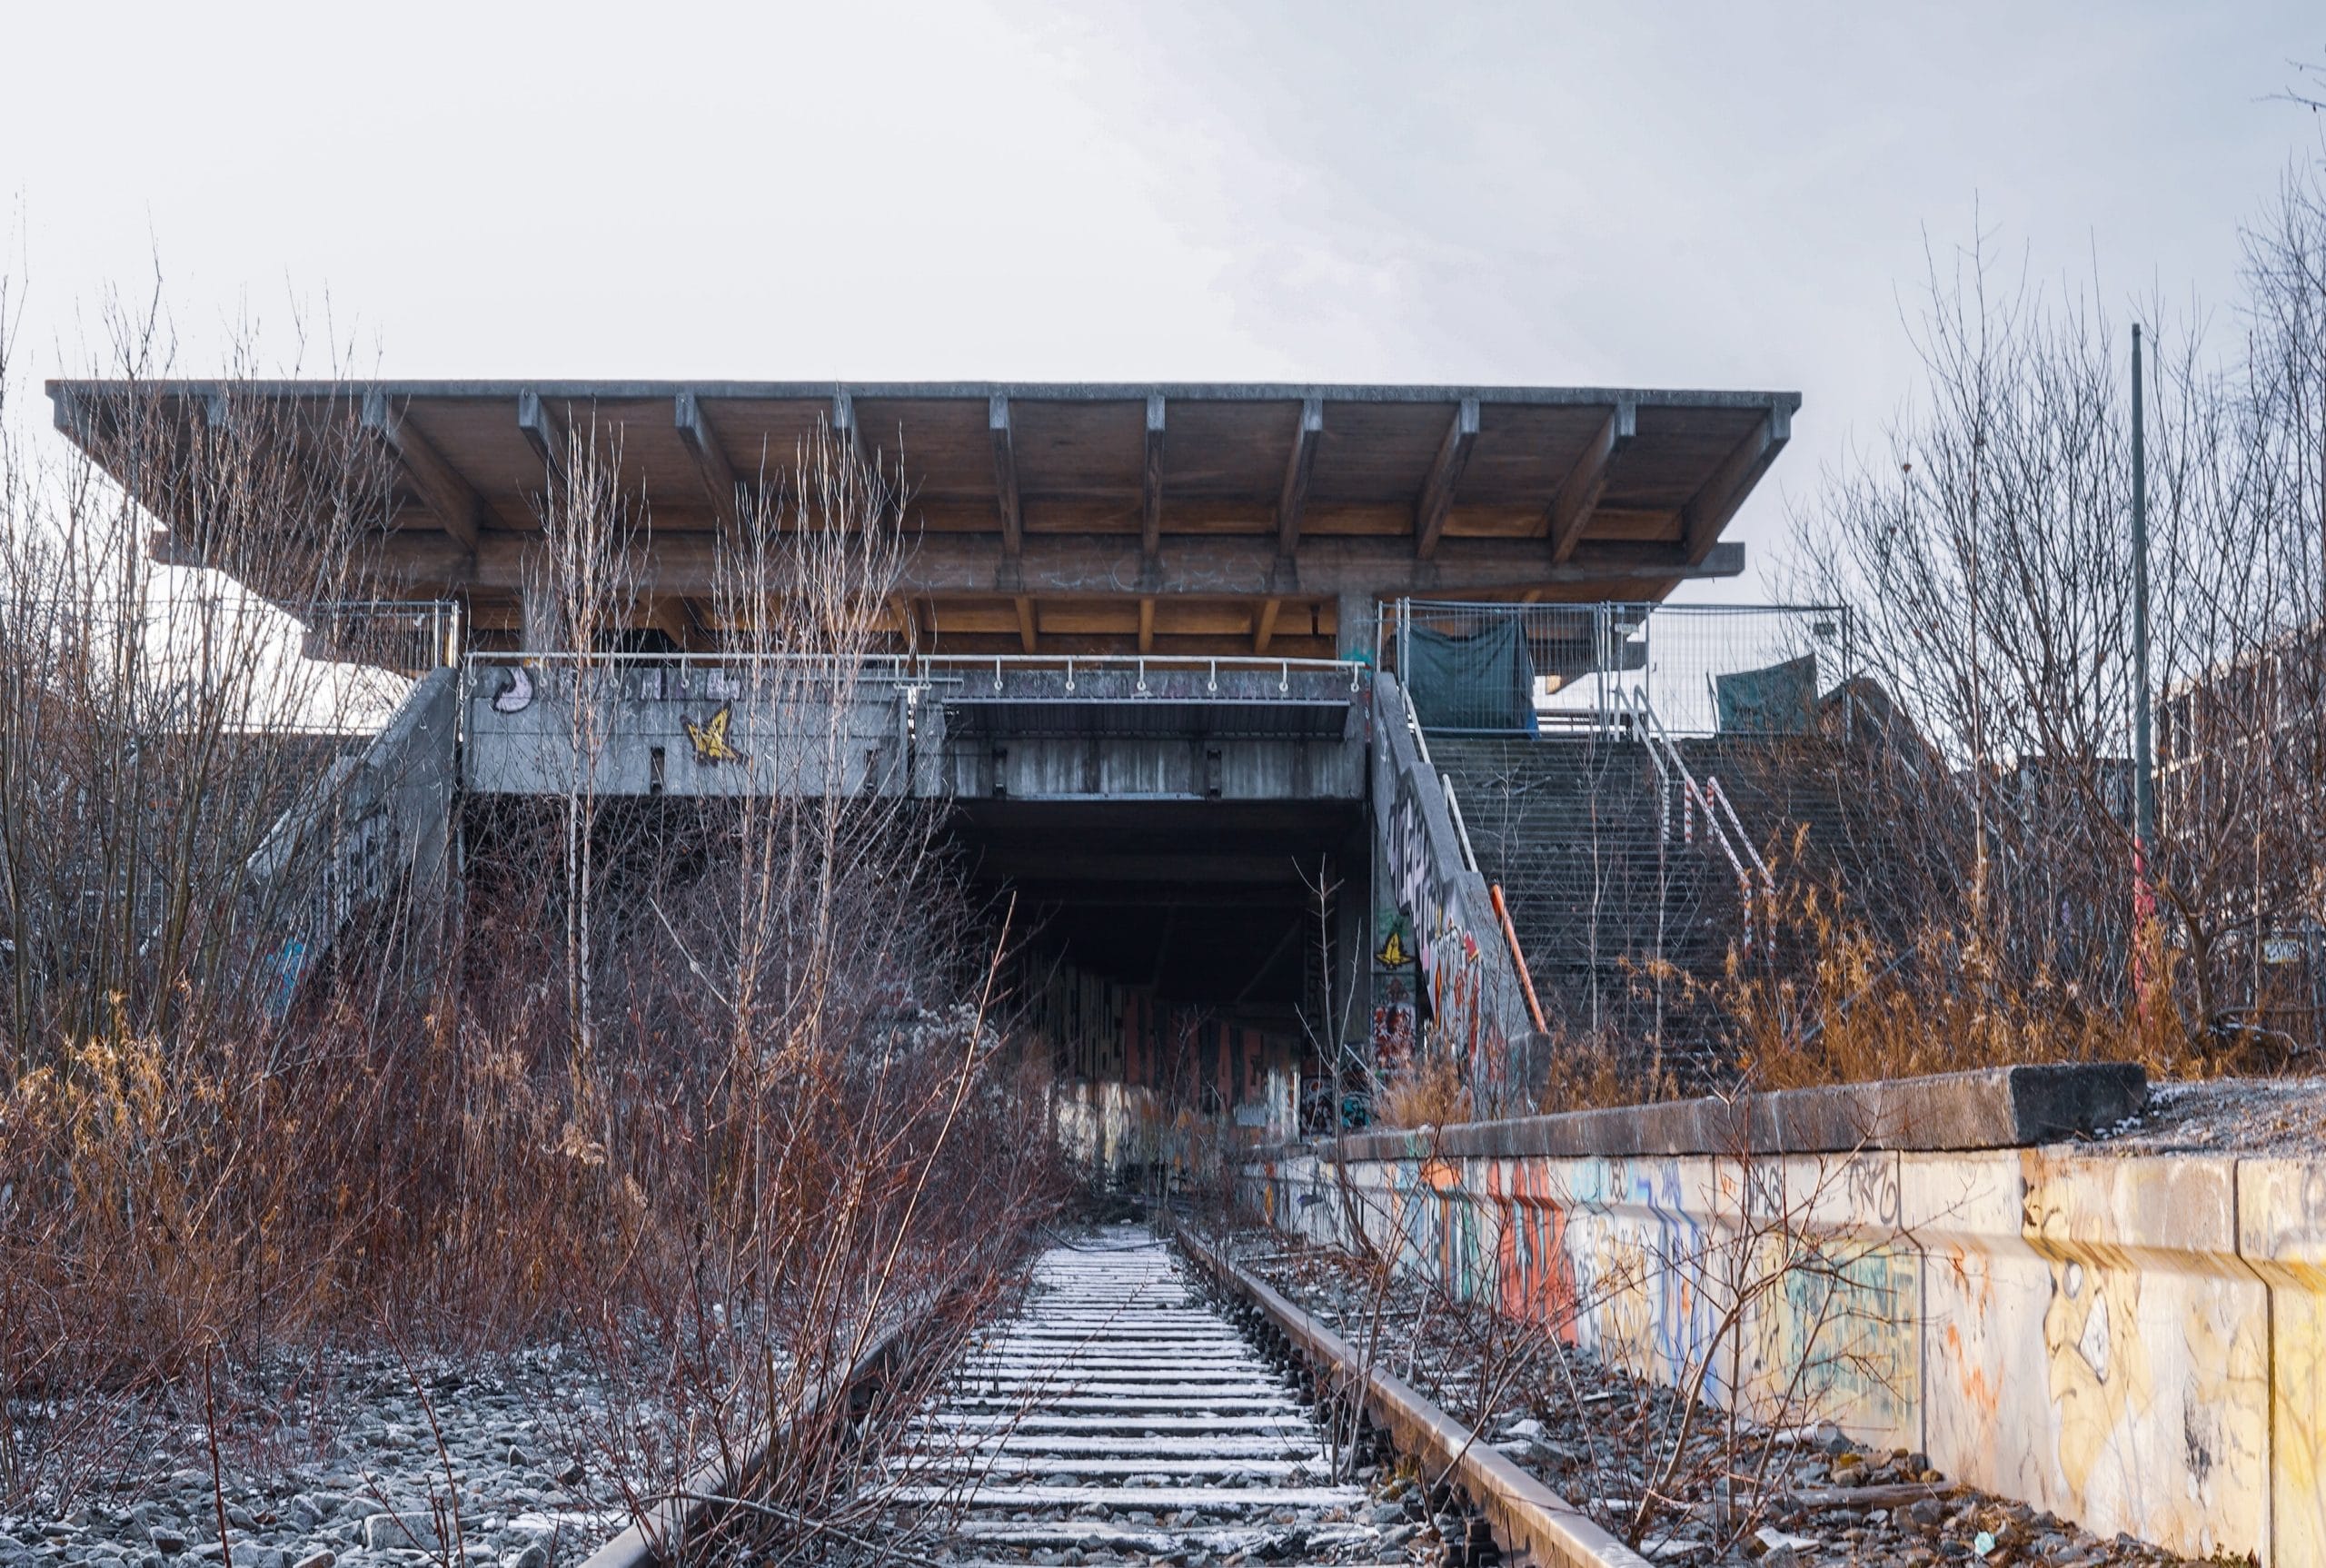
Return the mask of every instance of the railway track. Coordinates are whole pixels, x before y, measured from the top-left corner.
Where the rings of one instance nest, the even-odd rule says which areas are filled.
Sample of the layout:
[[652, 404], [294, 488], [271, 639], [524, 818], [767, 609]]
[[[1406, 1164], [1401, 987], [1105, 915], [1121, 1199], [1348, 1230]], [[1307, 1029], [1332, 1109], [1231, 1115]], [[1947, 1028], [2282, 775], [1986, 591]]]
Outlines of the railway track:
[[1365, 1486], [1336, 1479], [1325, 1433], [1289, 1377], [1270, 1365], [1238, 1328], [1193, 1293], [1180, 1260], [1149, 1231], [1120, 1227], [1052, 1250], [1039, 1260], [1022, 1311], [982, 1335], [947, 1390], [924, 1412], [890, 1463], [900, 1472], [891, 1525], [924, 1556], [960, 1563], [1222, 1563], [1229, 1560], [1341, 1564], [1408, 1562], [1407, 1551], [1385, 1531]]

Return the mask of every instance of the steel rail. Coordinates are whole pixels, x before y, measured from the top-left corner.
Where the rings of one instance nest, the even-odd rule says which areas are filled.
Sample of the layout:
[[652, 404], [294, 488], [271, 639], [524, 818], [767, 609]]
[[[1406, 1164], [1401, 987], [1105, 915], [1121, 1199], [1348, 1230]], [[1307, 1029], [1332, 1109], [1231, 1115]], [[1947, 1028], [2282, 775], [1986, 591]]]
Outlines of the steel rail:
[[682, 1559], [685, 1544], [755, 1489], [759, 1477], [800, 1426], [877, 1381], [910, 1343], [910, 1332], [923, 1320], [920, 1312], [904, 1311], [872, 1340], [851, 1365], [819, 1383], [788, 1418], [760, 1427], [750, 1436], [733, 1461], [712, 1459], [688, 1474], [681, 1484], [584, 1559], [580, 1568], [649, 1568]]
[[1260, 1312], [1318, 1370], [1320, 1384], [1355, 1392], [1376, 1424], [1387, 1429], [1400, 1450], [1424, 1457], [1445, 1483], [1461, 1487], [1488, 1517], [1505, 1563], [1514, 1568], [1649, 1568], [1648, 1562], [1407, 1384], [1357, 1353], [1341, 1335], [1174, 1222], [1175, 1240], [1198, 1266]]

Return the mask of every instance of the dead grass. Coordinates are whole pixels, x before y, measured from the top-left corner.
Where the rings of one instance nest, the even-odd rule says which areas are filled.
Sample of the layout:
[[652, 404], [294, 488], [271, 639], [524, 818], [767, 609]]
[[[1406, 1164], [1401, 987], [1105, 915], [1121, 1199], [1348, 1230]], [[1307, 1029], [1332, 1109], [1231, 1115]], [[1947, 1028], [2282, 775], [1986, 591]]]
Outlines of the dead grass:
[[2249, 1045], [2207, 1045], [2186, 1027], [2175, 997], [2177, 956], [2164, 952], [2152, 960], [2161, 981], [2145, 1017], [2138, 1005], [2092, 1000], [2048, 973], [2016, 978], [1956, 928], [1926, 928], [1909, 942], [1885, 943], [1862, 922], [1837, 912], [1827, 892], [1812, 885], [1775, 910], [1757, 951], [1733, 948], [1721, 973], [1707, 979], [1671, 970], [1638, 977], [1642, 988], [1659, 983], [1705, 1036], [1705, 1054], [1722, 1066], [1710, 1075], [1683, 1071], [1661, 1041], [1568, 1035], [1556, 1040], [1540, 1103], [1545, 1110], [1614, 1107], [1734, 1089], [1780, 1090], [2023, 1064], [2086, 1061], [2136, 1061], [2158, 1080], [2284, 1070], [2285, 1057], [2268, 1049], [2266, 1036]]
[[1462, 1082], [1457, 1066], [1448, 1055], [1435, 1052], [1390, 1079], [1374, 1103], [1375, 1124], [1389, 1129], [1449, 1126], [1472, 1120], [1474, 1113], [1470, 1087]]
[[[691, 1452], [731, 1452], [900, 1323], [937, 1355], [995, 1295], [1067, 1194], [1039, 1094], [1026, 1093], [995, 977], [1007, 924], [969, 903], [936, 848], [934, 819], [911, 803], [780, 790], [720, 802], [596, 799], [587, 786], [464, 819], [463, 885], [449, 910], [391, 867], [370, 922], [342, 930], [283, 1015], [279, 957], [339, 863], [317, 738], [257, 721], [313, 669], [264, 645], [247, 615], [205, 615], [199, 669], [154, 650], [148, 515], [80, 464], [50, 475], [0, 444], [0, 1412], [71, 1410], [73, 1420], [0, 1421], [0, 1511], [102, 1474], [154, 1393], [214, 1376], [220, 1389], [320, 1344], [482, 1350], [553, 1336], [636, 1378], [639, 1402], [685, 1413]], [[304, 411], [293, 442], [259, 407], [184, 436], [165, 405], [134, 391], [96, 424], [164, 494], [197, 497], [174, 530], [298, 606], [366, 596], [354, 547], [384, 486], [348, 407]], [[760, 608], [757, 670], [811, 669], [825, 684], [865, 667], [886, 610], [878, 571], [895, 558], [899, 495], [876, 459], [819, 437], [781, 492], [801, 516], [755, 519], [752, 537], [794, 541], [725, 596]], [[616, 485], [572, 479], [542, 498], [544, 534], [629, 543], [651, 527]], [[796, 1439], [774, 1501], [811, 1505], [843, 1483], [844, 1414]], [[616, 471], [590, 457], [600, 432], [569, 411], [568, 476]], [[844, 724], [849, 703], [756, 686], [751, 696]], [[305, 528], [318, 488], [346, 501], [326, 539]], [[606, 593], [582, 583], [561, 625], [593, 625]], [[303, 840], [286, 872], [257, 873], [288, 824]], [[261, 460], [296, 447], [305, 469], [346, 472], [272, 472]]]

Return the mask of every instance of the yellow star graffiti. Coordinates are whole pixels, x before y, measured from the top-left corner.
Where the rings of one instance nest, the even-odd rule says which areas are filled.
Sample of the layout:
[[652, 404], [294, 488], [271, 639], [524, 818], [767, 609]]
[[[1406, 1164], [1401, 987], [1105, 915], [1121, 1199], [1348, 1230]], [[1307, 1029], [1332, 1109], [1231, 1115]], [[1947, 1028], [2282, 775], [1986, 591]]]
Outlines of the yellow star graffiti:
[[731, 744], [728, 739], [731, 708], [731, 704], [722, 706], [701, 725], [682, 717], [682, 723], [699, 761], [709, 764], [748, 761], [747, 757]]

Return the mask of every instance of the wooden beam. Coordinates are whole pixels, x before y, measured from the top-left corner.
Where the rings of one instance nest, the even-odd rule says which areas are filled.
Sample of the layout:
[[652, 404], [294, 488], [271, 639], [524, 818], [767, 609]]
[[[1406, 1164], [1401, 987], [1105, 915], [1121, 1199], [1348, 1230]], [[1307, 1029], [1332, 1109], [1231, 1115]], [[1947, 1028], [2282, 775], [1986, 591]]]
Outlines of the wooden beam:
[[1769, 409], [1754, 429], [1731, 452], [1683, 509], [1682, 555], [1691, 568], [1705, 561], [1728, 521], [1790, 437], [1790, 411], [1779, 405]]
[[1281, 600], [1270, 598], [1264, 601], [1258, 613], [1254, 641], [1255, 654], [1265, 654], [1274, 635], [1281, 607]]
[[1032, 599], [1025, 596], [1017, 596], [1013, 600], [1018, 622], [1019, 633], [1023, 651], [1029, 654], [1038, 651], [1038, 630]]
[[1297, 550], [1302, 514], [1323, 427], [1323, 403], [1320, 398], [1307, 398], [1302, 401], [1299, 417], [1280, 490], [1277, 511], [1279, 556], [1290, 559]]
[[551, 474], [562, 471], [566, 462], [565, 433], [561, 423], [535, 391], [526, 390], [519, 393], [517, 414], [519, 429]]
[[1155, 632], [1156, 603], [1153, 598], [1141, 598], [1138, 602], [1138, 649], [1141, 653], [1152, 652]]
[[664, 632], [683, 651], [696, 648], [700, 629], [698, 620], [689, 600], [683, 596], [667, 593], [655, 593], [647, 598], [647, 625]]
[[[1491, 591], [1497, 595], [1580, 585], [1615, 598], [1635, 597], [1641, 585], [1739, 574], [1744, 566], [1742, 544], [1719, 544], [1692, 567], [1671, 544], [1586, 541], [1566, 563], [1551, 563], [1540, 540], [1459, 538], [1444, 541], [1435, 561], [1418, 561], [1404, 536], [1313, 536], [1304, 545], [1295, 581], [1283, 574], [1273, 538], [1245, 536], [1208, 537], [1176, 549], [1134, 583], [1124, 577], [1126, 539], [1120, 533], [1029, 535], [1019, 556], [1007, 557], [993, 536], [921, 534], [900, 566], [898, 592], [941, 597], [1129, 600], [1184, 594], [1227, 598], [1368, 596], [1446, 598]], [[523, 584], [524, 536], [495, 530], [485, 534], [474, 555], [427, 535], [393, 534], [379, 548], [383, 571], [415, 587], [516, 589]], [[716, 535], [671, 532], [637, 546], [635, 568], [649, 589], [698, 595], [713, 592], [717, 559]], [[172, 555], [176, 564], [212, 565]]]
[[989, 399], [989, 411], [999, 509], [1005, 553], [1014, 558], [1020, 553], [1024, 539], [1008, 397], [995, 393]]
[[858, 428], [851, 393], [843, 391], [835, 393], [832, 401], [831, 431], [838, 444], [846, 452], [853, 453], [858, 450]]
[[1425, 561], [1434, 555], [1452, 506], [1456, 489], [1476, 441], [1479, 426], [1479, 402], [1472, 397], [1459, 402], [1416, 504], [1415, 521], [1415, 555]]
[[1160, 511], [1162, 494], [1162, 464], [1165, 435], [1166, 399], [1160, 395], [1151, 395], [1146, 399], [1141, 532], [1143, 555], [1151, 561], [1158, 552]]
[[1612, 464], [1635, 438], [1636, 431], [1636, 404], [1626, 399], [1616, 403], [1584, 451], [1545, 513], [1537, 532], [1549, 538], [1551, 559], [1556, 562], [1568, 559], [1605, 489]]
[[691, 392], [681, 392], [674, 400], [675, 423], [680, 435], [694, 460], [705, 489], [721, 524], [733, 531], [741, 527], [740, 481], [729, 457], [706, 420], [700, 399]]
[[375, 390], [365, 394], [359, 417], [361, 427], [386, 448], [446, 533], [473, 552], [486, 515], [484, 501], [472, 486], [453, 469], [421, 432], [405, 422], [384, 392]]

